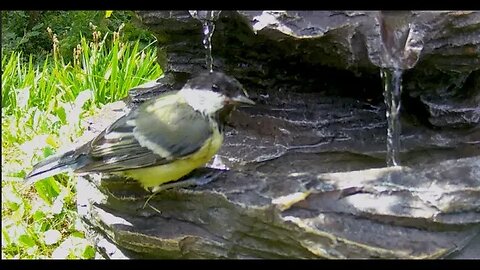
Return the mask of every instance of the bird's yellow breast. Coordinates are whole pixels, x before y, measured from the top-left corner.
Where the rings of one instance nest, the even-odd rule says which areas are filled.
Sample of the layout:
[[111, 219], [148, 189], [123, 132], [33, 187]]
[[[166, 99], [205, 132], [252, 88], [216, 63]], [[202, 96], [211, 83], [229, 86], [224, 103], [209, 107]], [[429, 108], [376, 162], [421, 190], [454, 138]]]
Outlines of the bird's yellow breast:
[[168, 182], [177, 180], [186, 175], [195, 169], [204, 165], [217, 153], [221, 146], [223, 141], [223, 135], [218, 130], [218, 128], [214, 128], [212, 136], [206, 140], [203, 146], [199, 150], [188, 156], [173, 161], [169, 163], [157, 166], [130, 170], [123, 172], [123, 175], [138, 180], [144, 188], [154, 187]]

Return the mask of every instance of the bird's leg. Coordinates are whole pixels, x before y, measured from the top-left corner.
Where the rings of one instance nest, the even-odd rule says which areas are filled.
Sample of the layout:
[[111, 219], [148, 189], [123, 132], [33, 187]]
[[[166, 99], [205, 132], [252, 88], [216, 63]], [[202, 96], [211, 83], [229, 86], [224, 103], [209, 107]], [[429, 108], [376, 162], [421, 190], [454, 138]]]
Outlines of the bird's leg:
[[191, 173], [184, 177], [185, 179], [176, 181], [171, 183], [164, 184], [150, 188], [145, 188], [152, 193], [146, 201], [143, 208], [147, 205], [151, 198], [152, 198], [158, 193], [164, 190], [174, 188], [182, 188], [191, 186], [195, 185], [200, 186], [207, 184], [214, 180], [224, 172], [224, 170], [210, 170], [209, 172], [203, 173], [199, 176], [194, 176], [195, 172]]
[[195, 184], [195, 179], [186, 179], [184, 180], [178, 180], [172, 183], [170, 183], [162, 184], [157, 186], [151, 187], [150, 191], [153, 193], [157, 193], [162, 191], [165, 190], [173, 188], [181, 188], [191, 186]]
[[211, 170], [207, 173], [205, 173], [198, 177], [193, 178], [194, 181], [195, 179], [195, 185], [200, 186], [206, 185], [207, 184], [214, 180], [227, 170], [223, 170], [215, 169], [216, 170]]
[[151, 192], [156, 193], [167, 189], [176, 188], [182, 188], [192, 186], [201, 186], [209, 183], [215, 179], [219, 176], [225, 171], [222, 170], [210, 170], [209, 172], [200, 174], [199, 176], [195, 176], [196, 172], [191, 173], [182, 179], [175, 181], [175, 182], [163, 184], [158, 186], [152, 187]]

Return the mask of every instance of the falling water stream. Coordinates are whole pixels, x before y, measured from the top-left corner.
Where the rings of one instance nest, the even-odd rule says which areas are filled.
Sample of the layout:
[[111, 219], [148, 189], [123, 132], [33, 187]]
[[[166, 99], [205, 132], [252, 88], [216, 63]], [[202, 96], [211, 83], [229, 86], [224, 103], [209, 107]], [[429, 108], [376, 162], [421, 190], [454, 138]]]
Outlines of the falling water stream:
[[386, 107], [386, 115], [388, 124], [387, 131], [387, 156], [386, 158], [387, 166], [395, 166], [399, 165], [400, 136], [401, 130], [400, 119], [399, 117], [401, 104], [402, 76], [403, 70], [399, 69], [381, 68], [381, 75], [384, 87], [384, 95]]
[[204, 36], [203, 43], [206, 50], [206, 65], [211, 73], [212, 71], [213, 73], [213, 64], [212, 49], [211, 38], [213, 34], [215, 27], [215, 23], [212, 21], [207, 20], [203, 22], [203, 30]]
[[189, 11], [192, 16], [193, 17], [201, 21], [203, 25], [203, 43], [205, 50], [206, 66], [210, 72], [213, 72], [212, 44], [211, 39], [213, 35], [215, 28], [215, 21], [218, 17], [221, 11], [215, 11]]
[[400, 153], [400, 135], [401, 131], [400, 116], [401, 102], [402, 80], [403, 71], [412, 68], [417, 63], [420, 53], [423, 48], [423, 32], [418, 29], [412, 21], [411, 12], [407, 11], [380, 11], [377, 17], [380, 29], [382, 56], [380, 63], [377, 63], [381, 68], [380, 72], [383, 83], [386, 108], [386, 116], [388, 125], [387, 130], [387, 155], [386, 160], [387, 166], [396, 166], [400, 165], [399, 155]]
[[[417, 62], [420, 52], [423, 48], [422, 37], [422, 33], [416, 32], [414, 25], [410, 23], [410, 12], [396, 12], [380, 11], [377, 18], [380, 25], [380, 34], [382, 42], [383, 57], [378, 65], [381, 67], [380, 73], [382, 78], [384, 89], [384, 95], [386, 107], [387, 126], [387, 155], [386, 160], [387, 166], [396, 166], [400, 165], [400, 136], [401, 130], [400, 117], [402, 82], [402, 75], [404, 70], [412, 68]], [[215, 28], [215, 22], [221, 11], [213, 11], [189, 10], [191, 16], [202, 23], [203, 35], [203, 45], [205, 49], [205, 54], [206, 68], [213, 73], [212, 38]]]

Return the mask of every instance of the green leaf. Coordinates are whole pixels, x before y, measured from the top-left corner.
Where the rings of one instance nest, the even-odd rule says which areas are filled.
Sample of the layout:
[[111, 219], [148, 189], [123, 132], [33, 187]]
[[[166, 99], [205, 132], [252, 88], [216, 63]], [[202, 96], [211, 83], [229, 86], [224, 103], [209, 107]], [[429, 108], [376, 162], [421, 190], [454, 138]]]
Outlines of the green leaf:
[[24, 234], [20, 236], [18, 240], [20, 244], [26, 247], [31, 247], [35, 246], [36, 243], [35, 242], [31, 237], [25, 234]]
[[96, 251], [95, 250], [92, 246], [88, 245], [85, 249], [82, 255], [83, 258], [86, 259], [93, 259], [95, 256]]
[[12, 243], [12, 241], [7, 231], [8, 230], [5, 230], [2, 226], [2, 247], [3, 249], [3, 244], [6, 243], [8, 245]]
[[25, 209], [24, 205], [20, 205], [12, 214], [11, 219], [17, 223], [17, 224], [22, 222], [24, 219], [25, 213]]
[[42, 23], [38, 23], [40, 24], [36, 24], [36, 25], [32, 27], [32, 30], [41, 30], [44, 26], [44, 24]]
[[71, 232], [71, 236], [81, 238], [85, 238], [83, 233], [81, 232], [76, 231], [72, 233]]
[[38, 222], [43, 219], [46, 215], [41, 211], [37, 210], [33, 215], [34, 216], [32, 216], [35, 222]]
[[9, 209], [13, 211], [15, 211], [19, 208], [19, 204], [11, 202], [6, 202], [5, 204], [8, 210]]
[[39, 196], [46, 202], [51, 205], [60, 192], [59, 186], [52, 176], [47, 178], [39, 181], [34, 184], [36, 190]]
[[25, 177], [27, 173], [26, 174], [25, 170], [20, 170], [22, 171], [19, 171], [15, 173], [12, 174], [13, 177], [24, 178], [25, 178]]
[[47, 146], [43, 148], [43, 157], [46, 158], [51, 155], [55, 153], [55, 149], [51, 148], [53, 147]]
[[60, 106], [55, 109], [55, 113], [59, 118], [61, 120], [62, 124], [66, 124], [67, 122], [67, 118], [65, 110], [66, 109], [62, 106]]

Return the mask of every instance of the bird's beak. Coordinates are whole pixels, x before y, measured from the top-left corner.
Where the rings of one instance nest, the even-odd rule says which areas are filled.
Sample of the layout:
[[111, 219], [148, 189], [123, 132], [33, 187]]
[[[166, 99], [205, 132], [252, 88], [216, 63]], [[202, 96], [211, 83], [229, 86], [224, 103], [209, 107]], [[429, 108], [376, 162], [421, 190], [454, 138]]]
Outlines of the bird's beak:
[[245, 96], [241, 95], [238, 95], [238, 96], [231, 98], [231, 102], [232, 101], [235, 103], [246, 104], [251, 105], [255, 105], [255, 102]]

